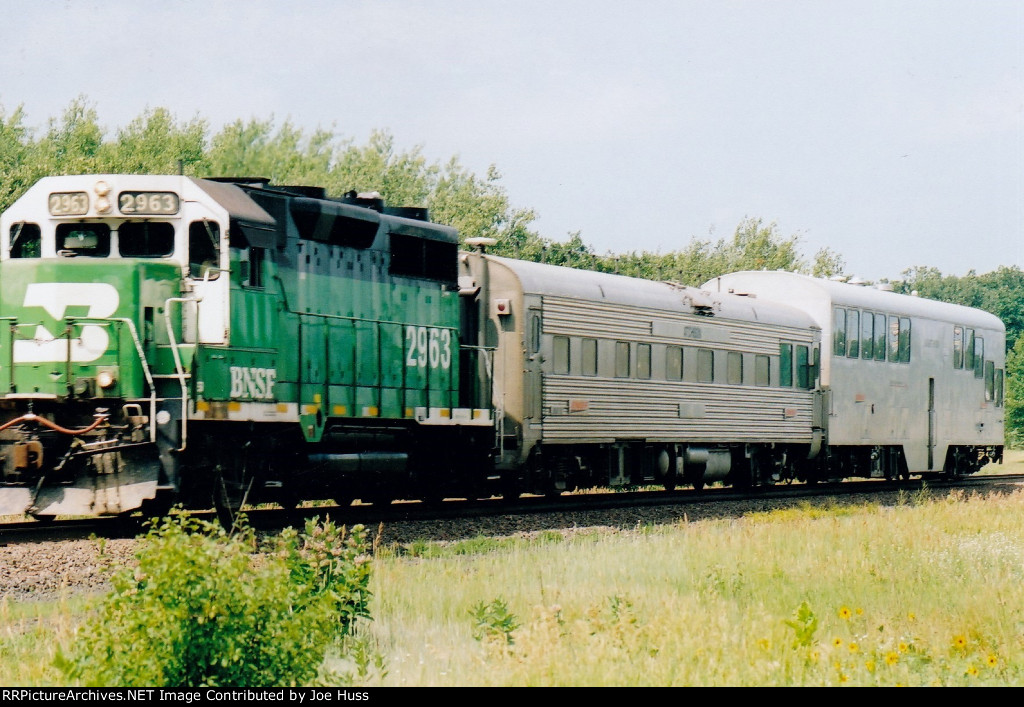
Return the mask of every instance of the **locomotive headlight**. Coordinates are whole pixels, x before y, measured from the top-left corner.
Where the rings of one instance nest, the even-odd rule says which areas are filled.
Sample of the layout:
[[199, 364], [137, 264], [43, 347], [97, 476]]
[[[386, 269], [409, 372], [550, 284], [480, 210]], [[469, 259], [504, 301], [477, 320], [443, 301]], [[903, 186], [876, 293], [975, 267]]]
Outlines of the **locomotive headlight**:
[[91, 385], [91, 381], [86, 378], [79, 378], [74, 381], [73, 390], [76, 396], [83, 397], [90, 393]]
[[96, 211], [99, 213], [108, 213], [111, 209], [111, 205], [109, 200], [105, 197], [101, 197], [96, 200], [95, 205]]
[[99, 386], [104, 389], [110, 389], [116, 382], [116, 378], [113, 372], [109, 371], [100, 371], [96, 377], [96, 381]]
[[101, 197], [107, 196], [110, 192], [110, 187], [106, 182], [101, 180], [95, 184], [94, 190], [97, 195]]

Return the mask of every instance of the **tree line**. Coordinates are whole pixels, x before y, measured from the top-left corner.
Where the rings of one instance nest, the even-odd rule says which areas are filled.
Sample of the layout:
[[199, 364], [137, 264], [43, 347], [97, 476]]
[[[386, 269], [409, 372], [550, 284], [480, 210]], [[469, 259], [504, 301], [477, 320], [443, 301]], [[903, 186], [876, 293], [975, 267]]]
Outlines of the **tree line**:
[[[753, 217], [744, 218], [730, 237], [713, 240], [678, 234], [680, 248], [666, 252], [633, 251], [597, 253], [578, 230], [559, 240], [543, 236], [535, 230], [536, 211], [513, 206], [494, 164], [481, 176], [470, 172], [455, 156], [444, 162], [427, 160], [420, 147], [399, 149], [389, 131], [374, 131], [364, 145], [325, 129], [305, 130], [286, 120], [278, 125], [274, 119], [235, 120], [214, 133], [204, 118], [180, 121], [166, 108], [148, 109], [112, 134], [100, 124], [96, 110], [84, 96], [74, 99], [60, 116], [51, 118], [38, 136], [26, 124], [22, 107], [8, 112], [0, 105], [0, 211], [7, 208], [36, 181], [46, 175], [104, 173], [181, 173], [191, 176], [260, 176], [279, 184], [322, 185], [332, 197], [351, 191], [377, 191], [389, 204], [427, 206], [433, 221], [456, 227], [462, 237], [492, 237], [499, 242], [490, 250], [498, 255], [696, 286], [718, 275], [739, 270], [779, 269], [826, 277], [842, 275], [845, 265], [842, 257], [826, 247], [809, 258], [802, 253], [799, 234], [784, 236], [776, 223]], [[952, 276], [926, 266], [912, 266], [902, 272], [902, 278], [891, 283], [895, 291], [983, 309], [999, 316], [1007, 326], [1006, 403], [1008, 440], [1024, 440], [1024, 274], [1018, 266], [1001, 267], [992, 273]]]

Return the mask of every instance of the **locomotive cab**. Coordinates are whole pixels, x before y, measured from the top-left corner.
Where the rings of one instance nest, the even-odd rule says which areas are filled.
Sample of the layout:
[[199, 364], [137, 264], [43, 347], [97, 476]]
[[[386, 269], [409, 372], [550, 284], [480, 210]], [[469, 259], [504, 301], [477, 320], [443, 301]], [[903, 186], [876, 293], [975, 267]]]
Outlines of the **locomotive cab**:
[[170, 176], [97, 175], [46, 178], [31, 188], [0, 218], [0, 304], [7, 326], [0, 329], [0, 445], [4, 484], [8, 485], [0, 512], [39, 515], [124, 513], [177, 486], [174, 450], [181, 448], [192, 353], [197, 343], [224, 343], [229, 333], [228, 237], [230, 225], [240, 218], [271, 220], [266, 214], [234, 214], [210, 198], [194, 179]]

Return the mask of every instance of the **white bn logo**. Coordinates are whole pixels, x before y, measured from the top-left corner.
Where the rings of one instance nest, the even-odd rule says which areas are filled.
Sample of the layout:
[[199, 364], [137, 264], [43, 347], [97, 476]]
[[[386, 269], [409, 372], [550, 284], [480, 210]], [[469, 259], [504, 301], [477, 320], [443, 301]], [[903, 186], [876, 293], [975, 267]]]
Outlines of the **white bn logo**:
[[[70, 349], [66, 338], [59, 338], [42, 325], [37, 325], [33, 340], [16, 339], [13, 346], [13, 362], [26, 363], [68, 361], [82, 363], [96, 360], [107, 351], [110, 342], [107, 328], [96, 324], [85, 324], [80, 326], [80, 336], [71, 340]], [[30, 283], [27, 287], [24, 302], [24, 307], [42, 307], [50, 316], [59, 321], [63, 319], [68, 306], [88, 306], [85, 317], [98, 319], [108, 317], [114, 314], [119, 304], [119, 296], [115, 287], [106, 283]]]

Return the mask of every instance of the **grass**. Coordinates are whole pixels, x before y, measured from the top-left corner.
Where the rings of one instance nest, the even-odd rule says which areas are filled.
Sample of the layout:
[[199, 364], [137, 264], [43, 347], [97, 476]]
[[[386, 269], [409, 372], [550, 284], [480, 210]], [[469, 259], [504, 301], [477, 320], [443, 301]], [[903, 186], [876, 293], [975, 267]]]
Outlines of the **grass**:
[[529, 540], [492, 546], [478, 555], [438, 553], [430, 562], [400, 556], [379, 563], [375, 574], [375, 621], [362, 630], [383, 655], [388, 674], [369, 679], [369, 685], [610, 685], [1024, 685], [1024, 599], [1018, 589], [1024, 575], [1024, 492], [984, 499], [955, 493], [939, 501], [910, 496], [902, 507], [816, 507], [757, 514], [731, 521], [700, 522], [603, 535], [570, 536], [560, 543]]
[[[944, 497], [909, 494], [900, 506], [807, 505], [727, 520], [685, 522], [620, 531], [604, 528], [444, 543], [419, 542], [380, 550], [374, 566], [372, 614], [375, 620], [362, 624], [356, 633], [373, 657], [361, 683], [368, 686], [658, 685], [1024, 685], [1024, 491], [984, 498], [956, 491]], [[84, 615], [82, 606], [60, 601], [49, 605], [0, 603], [0, 685], [53, 685], [60, 679], [52, 667], [53, 656], [70, 642]]]
[[978, 473], [987, 475], [994, 474], [1017, 474], [1024, 473], [1024, 450], [1020, 449], [1010, 449], [1008, 448], [1004, 450], [1004, 458], [1002, 464], [989, 464], [982, 468]]

